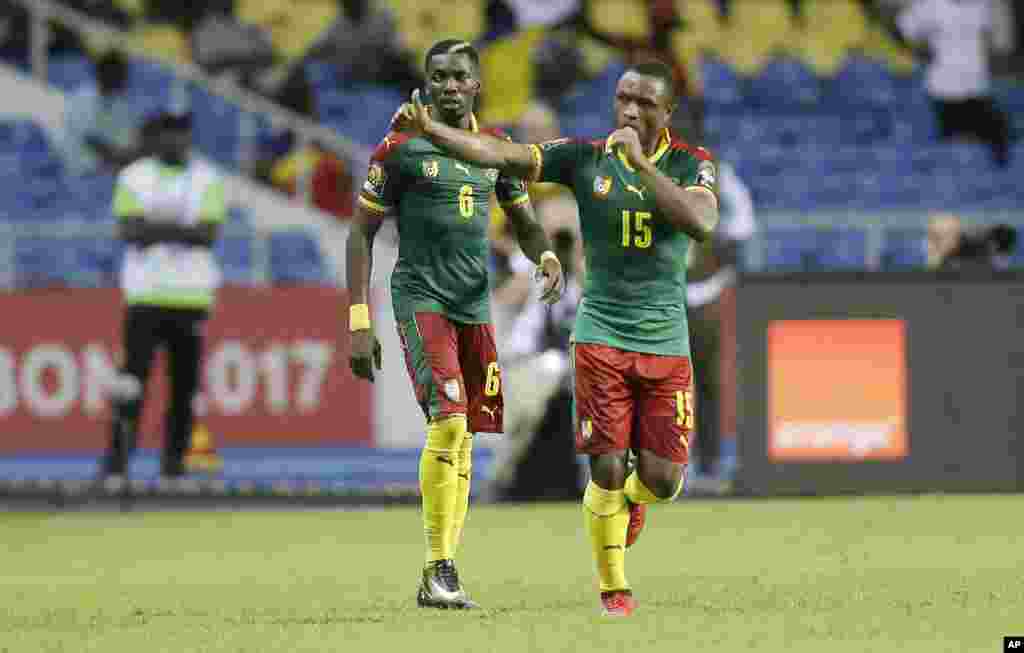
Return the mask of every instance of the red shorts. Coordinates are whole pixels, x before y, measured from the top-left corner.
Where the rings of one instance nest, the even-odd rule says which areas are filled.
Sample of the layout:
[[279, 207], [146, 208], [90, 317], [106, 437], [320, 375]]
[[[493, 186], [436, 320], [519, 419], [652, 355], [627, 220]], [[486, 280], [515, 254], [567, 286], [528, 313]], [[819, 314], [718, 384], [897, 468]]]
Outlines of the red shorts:
[[689, 457], [689, 444], [694, 422], [692, 383], [692, 368], [688, 357], [664, 356], [627, 351], [599, 344], [579, 343], [574, 345], [576, 446], [579, 452], [591, 455], [598, 455], [624, 451], [628, 449], [648, 451], [679, 464], [687, 464]]
[[464, 324], [453, 322], [440, 313], [417, 312], [413, 320], [398, 323], [399, 336], [402, 342], [407, 368], [414, 386], [417, 398], [428, 419], [439, 419], [458, 414], [466, 414], [469, 432], [503, 433], [503, 396], [500, 369], [498, 365], [494, 331], [492, 324]]

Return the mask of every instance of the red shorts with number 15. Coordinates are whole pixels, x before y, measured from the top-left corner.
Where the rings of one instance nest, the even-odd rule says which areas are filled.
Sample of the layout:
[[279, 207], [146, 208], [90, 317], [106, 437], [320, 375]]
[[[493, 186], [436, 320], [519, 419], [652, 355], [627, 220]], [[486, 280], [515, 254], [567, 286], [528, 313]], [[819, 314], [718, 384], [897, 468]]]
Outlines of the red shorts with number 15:
[[688, 357], [666, 356], [627, 351], [599, 344], [577, 343], [574, 347], [576, 440], [577, 450], [588, 455], [599, 455], [628, 450], [646, 450], [679, 464], [687, 464], [689, 457], [689, 444], [693, 426], [692, 368]]

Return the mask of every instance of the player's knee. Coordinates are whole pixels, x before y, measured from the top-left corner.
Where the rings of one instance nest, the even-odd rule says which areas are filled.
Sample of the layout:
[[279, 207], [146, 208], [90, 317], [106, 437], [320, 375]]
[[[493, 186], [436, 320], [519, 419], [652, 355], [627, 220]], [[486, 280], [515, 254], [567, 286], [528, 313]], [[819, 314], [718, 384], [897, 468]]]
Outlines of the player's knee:
[[669, 501], [675, 498], [681, 490], [683, 485], [683, 476], [681, 471], [678, 473], [670, 473], [664, 472], [649, 474], [640, 473], [640, 480], [650, 491], [662, 501]]
[[616, 453], [592, 456], [590, 462], [591, 479], [602, 488], [612, 490], [622, 489], [625, 483], [626, 473], [626, 467], [623, 453]]

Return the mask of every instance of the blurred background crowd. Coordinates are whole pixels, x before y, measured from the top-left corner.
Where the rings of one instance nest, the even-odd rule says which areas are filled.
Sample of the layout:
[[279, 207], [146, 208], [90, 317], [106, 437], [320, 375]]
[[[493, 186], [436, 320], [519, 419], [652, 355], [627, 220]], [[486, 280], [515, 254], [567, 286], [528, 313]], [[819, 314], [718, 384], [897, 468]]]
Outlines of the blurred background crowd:
[[[16, 184], [0, 194], [0, 224], [11, 271], [0, 283], [12, 288], [115, 284], [118, 245], [91, 228], [108, 222], [113, 174], [147, 148], [141, 126], [153, 112], [171, 107], [192, 112], [194, 148], [223, 169], [317, 208], [344, 230], [372, 148], [384, 135], [394, 109], [422, 82], [423, 54], [439, 38], [465, 38], [482, 52], [481, 122], [507, 129], [517, 140], [535, 142], [561, 137], [599, 138], [613, 129], [612, 96], [625, 66], [652, 58], [671, 63], [683, 94], [673, 125], [680, 138], [710, 148], [721, 162], [722, 225], [715, 240], [692, 253], [689, 303], [699, 398], [699, 472], [711, 478], [727, 478], [734, 461], [734, 407], [730, 409], [733, 310], [729, 288], [747, 271], [782, 271], [1012, 268], [1024, 265], [1015, 230], [1024, 220], [1024, 74], [1024, 11], [1009, 0], [213, 0], [67, 0], [56, 5], [0, 0], [0, 62], [43, 81], [66, 98], [60, 127], [48, 131], [30, 117], [0, 118], [0, 171]], [[535, 184], [530, 189], [539, 217], [557, 244], [570, 276], [566, 296], [548, 311], [532, 300], [531, 266], [508, 238], [500, 208], [493, 212], [495, 306], [509, 388], [508, 438], [498, 453], [498, 483], [504, 496], [576, 496], [577, 482], [530, 487], [517, 480], [550, 473], [550, 478], [575, 479], [571, 438], [534, 438], [535, 433], [571, 433], [568, 336], [585, 276], [573, 199], [556, 185]], [[266, 227], [264, 218], [238, 197], [217, 252], [229, 282], [239, 284], [339, 283], [330, 243], [302, 229]]]

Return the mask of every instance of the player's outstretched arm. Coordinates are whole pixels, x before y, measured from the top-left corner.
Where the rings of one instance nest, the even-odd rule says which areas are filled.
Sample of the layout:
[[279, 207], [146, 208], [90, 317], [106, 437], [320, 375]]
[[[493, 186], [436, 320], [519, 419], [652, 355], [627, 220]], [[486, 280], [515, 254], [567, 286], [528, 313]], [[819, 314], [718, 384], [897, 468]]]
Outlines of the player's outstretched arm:
[[497, 138], [493, 136], [452, 127], [433, 119], [430, 113], [420, 100], [419, 91], [415, 90], [412, 95], [412, 102], [402, 107], [399, 112], [398, 117], [408, 122], [410, 127], [417, 130], [439, 147], [447, 150], [459, 158], [483, 167], [496, 168], [507, 175], [532, 180], [537, 172], [538, 163], [533, 152], [529, 146]]
[[711, 237], [717, 225], [719, 218], [717, 199], [713, 191], [703, 186], [680, 187], [651, 163], [644, 153], [636, 131], [627, 127], [618, 130], [610, 135], [606, 145], [610, 150], [621, 147], [630, 163], [636, 170], [647, 186], [653, 190], [653, 196], [663, 216], [674, 226], [699, 242], [704, 242]]
[[383, 216], [372, 213], [358, 205], [355, 211], [346, 245], [346, 273], [350, 304], [350, 320], [351, 344], [350, 366], [354, 375], [372, 382], [374, 378], [373, 368], [381, 369], [381, 347], [375, 336], [370, 322], [368, 305], [369, 287], [372, 270], [372, 252], [373, 242], [383, 220]]
[[563, 275], [560, 261], [551, 249], [550, 242], [543, 228], [536, 219], [531, 203], [526, 195], [526, 201], [513, 204], [503, 204], [508, 221], [524, 254], [537, 266], [536, 279], [542, 282], [541, 301], [550, 304], [556, 303], [561, 297], [564, 287]]

